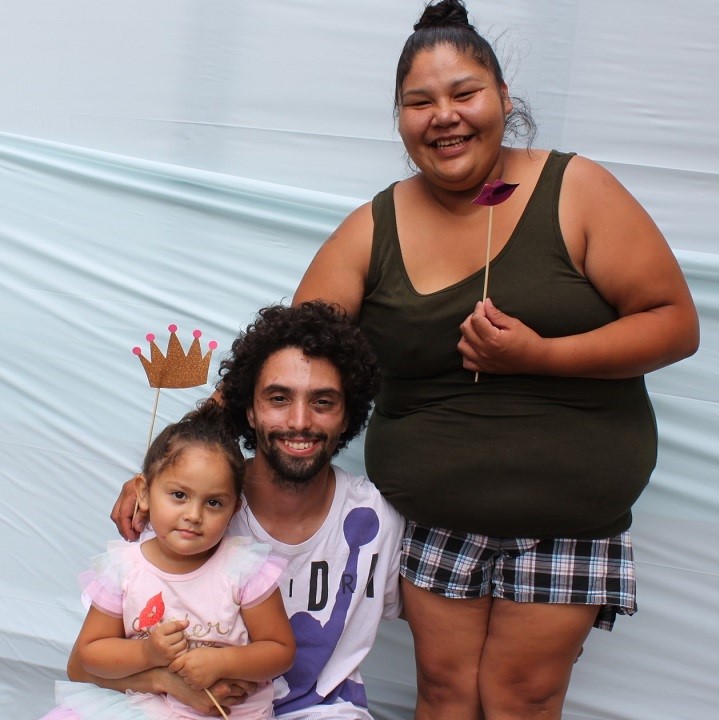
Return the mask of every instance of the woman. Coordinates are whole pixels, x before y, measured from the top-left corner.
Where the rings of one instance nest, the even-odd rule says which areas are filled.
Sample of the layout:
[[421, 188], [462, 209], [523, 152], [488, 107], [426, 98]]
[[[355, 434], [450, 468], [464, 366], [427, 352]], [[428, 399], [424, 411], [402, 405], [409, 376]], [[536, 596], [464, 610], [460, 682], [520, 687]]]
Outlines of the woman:
[[[320, 298], [340, 304], [358, 321], [377, 351], [384, 379], [366, 439], [366, 465], [373, 482], [408, 519], [402, 566], [405, 611], [413, 633], [418, 671], [417, 719], [496, 720], [541, 717], [559, 719], [574, 662], [592, 625], [610, 629], [616, 614], [632, 614], [636, 608], [630, 526], [632, 505], [648, 481], [656, 459], [656, 430], [642, 375], [693, 354], [698, 345], [698, 321], [690, 293], [665, 239], [641, 206], [608, 172], [584, 157], [537, 150], [512, 149], [502, 144], [514, 107], [492, 48], [469, 23], [460, 0], [445, 0], [427, 7], [399, 58], [395, 98], [399, 132], [417, 173], [389, 188], [350, 215], [318, 252], [296, 292], [294, 302]], [[498, 180], [518, 186], [508, 199], [492, 208], [472, 202], [486, 185]], [[489, 298], [481, 300], [487, 271]]]

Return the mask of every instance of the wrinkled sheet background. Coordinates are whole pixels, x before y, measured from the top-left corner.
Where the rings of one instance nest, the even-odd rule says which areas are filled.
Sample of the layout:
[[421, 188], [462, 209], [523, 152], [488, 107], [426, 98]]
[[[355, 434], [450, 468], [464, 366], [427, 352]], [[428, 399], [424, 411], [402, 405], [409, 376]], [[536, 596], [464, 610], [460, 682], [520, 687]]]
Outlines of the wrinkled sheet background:
[[[289, 298], [313, 252], [347, 212], [408, 171], [392, 117], [393, 74], [399, 51], [422, 7], [418, 0], [291, 1], [203, 0], [107, 1], [5, 0], [0, 28], [0, 453], [0, 718], [33, 720], [53, 705], [53, 679], [60, 678], [82, 616], [75, 576], [116, 532], [108, 515], [121, 484], [137, 469], [145, 448], [154, 395], [132, 350], [152, 330], [163, 347], [171, 322], [186, 346], [195, 327], [219, 343], [210, 376], [237, 331], [261, 305]], [[618, 622], [613, 634], [593, 631], [575, 671], [565, 711], [566, 720], [708, 720], [717, 716], [719, 561], [718, 419], [719, 203], [717, 3], [712, 0], [589, 3], [576, 0], [495, 2], [470, 0], [469, 7], [483, 32], [496, 40], [512, 91], [529, 98], [541, 129], [536, 145], [586, 153], [613, 171], [649, 210], [671, 243], [690, 283], [702, 320], [702, 347], [695, 357], [648, 377], [661, 435], [659, 466], [634, 515], [640, 613]], [[377, 719], [410, 718], [415, 693], [411, 640], [403, 622], [386, 626], [364, 671]], [[162, 392], [157, 427], [176, 419], [211, 388]], [[361, 449], [358, 443], [339, 459], [349, 470], [362, 472]]]

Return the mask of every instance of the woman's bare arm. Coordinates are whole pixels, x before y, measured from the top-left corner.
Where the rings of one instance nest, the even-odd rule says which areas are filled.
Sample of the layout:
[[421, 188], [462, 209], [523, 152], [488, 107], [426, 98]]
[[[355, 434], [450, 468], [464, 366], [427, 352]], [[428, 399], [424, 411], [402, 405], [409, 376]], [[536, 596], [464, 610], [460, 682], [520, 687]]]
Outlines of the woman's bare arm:
[[305, 301], [318, 299], [337, 304], [344, 308], [349, 316], [357, 318], [360, 312], [371, 255], [373, 224], [371, 204], [367, 203], [350, 214], [318, 251], [299, 284], [293, 299], [293, 305]]

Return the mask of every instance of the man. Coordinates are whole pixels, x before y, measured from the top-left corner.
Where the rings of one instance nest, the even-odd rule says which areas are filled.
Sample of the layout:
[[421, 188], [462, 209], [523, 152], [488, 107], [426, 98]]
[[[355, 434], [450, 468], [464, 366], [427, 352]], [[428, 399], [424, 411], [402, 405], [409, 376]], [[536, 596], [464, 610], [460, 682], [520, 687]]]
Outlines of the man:
[[[352, 476], [330, 462], [331, 457], [360, 432], [366, 422], [378, 381], [374, 356], [357, 328], [339, 311], [317, 300], [294, 307], [272, 306], [261, 311], [257, 319], [233, 344], [231, 357], [221, 363], [221, 398], [246, 447], [256, 453], [247, 470], [243, 504], [231, 523], [232, 531], [272, 544], [275, 553], [289, 562], [280, 587], [298, 646], [294, 667], [275, 681], [275, 713], [284, 720], [371, 720], [358, 667], [372, 646], [381, 617], [398, 617], [400, 606], [398, 586], [399, 554], [404, 522], [366, 479]], [[201, 711], [210, 713], [215, 709], [204, 692], [193, 691], [165, 669], [158, 669], [119, 681], [100, 680], [84, 673], [73, 651], [67, 670], [72, 679], [143, 692], [168, 692]], [[138, 533], [130, 527], [134, 500], [128, 482], [113, 510], [113, 517], [125, 538], [134, 539]], [[225, 708], [241, 702], [241, 679], [227, 679], [210, 689]]]

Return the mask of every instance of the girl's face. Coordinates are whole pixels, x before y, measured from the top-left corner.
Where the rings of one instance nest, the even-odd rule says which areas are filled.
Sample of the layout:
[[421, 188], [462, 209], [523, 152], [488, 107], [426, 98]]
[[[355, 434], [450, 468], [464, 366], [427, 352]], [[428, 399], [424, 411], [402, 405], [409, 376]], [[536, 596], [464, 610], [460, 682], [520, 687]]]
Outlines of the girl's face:
[[192, 558], [198, 566], [211, 556], [224, 534], [228, 524], [239, 504], [239, 499], [235, 491], [230, 467], [223, 453], [214, 448], [196, 444], [183, 448], [176, 462], [156, 476], [148, 489], [144, 477], [138, 476], [138, 495], [140, 508], [149, 512], [149, 520], [156, 534], [158, 550], [170, 566]]
[[430, 183], [445, 190], [460, 191], [474, 190], [499, 176], [501, 169], [497, 167], [504, 133], [505, 117], [512, 109], [506, 85], [498, 86], [494, 74], [470, 56], [445, 43], [417, 53], [401, 88], [399, 116], [399, 131], [409, 156]]

